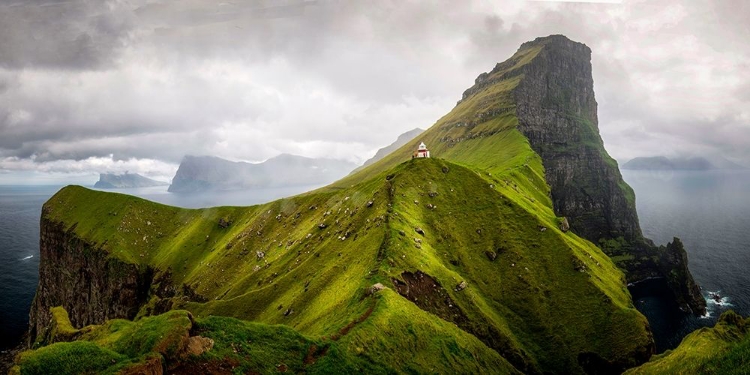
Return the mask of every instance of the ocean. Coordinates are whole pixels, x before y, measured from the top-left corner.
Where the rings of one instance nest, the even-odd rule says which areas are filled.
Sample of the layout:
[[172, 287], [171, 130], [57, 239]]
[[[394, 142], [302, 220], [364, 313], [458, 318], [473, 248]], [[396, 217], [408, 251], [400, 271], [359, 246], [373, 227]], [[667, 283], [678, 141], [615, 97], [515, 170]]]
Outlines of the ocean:
[[[688, 253], [689, 267], [695, 280], [702, 288], [708, 304], [708, 317], [698, 317], [682, 314], [655, 296], [636, 298], [634, 304], [649, 320], [659, 352], [676, 347], [685, 335], [701, 327], [713, 326], [721, 313], [731, 309], [744, 316], [750, 315], [750, 227], [745, 220], [750, 210], [750, 171], [745, 170], [677, 171], [636, 171], [622, 170], [624, 179], [635, 190], [638, 215], [644, 235], [658, 244], [665, 244], [677, 236], [682, 240]], [[710, 293], [717, 293], [720, 297], [719, 302], [710, 297]]]
[[[644, 234], [659, 244], [665, 244], [675, 236], [682, 238], [689, 256], [689, 268], [706, 296], [711, 292], [720, 293], [720, 303], [708, 298], [709, 316], [700, 318], [682, 314], [656, 296], [636, 296], [635, 305], [650, 320], [659, 352], [676, 347], [685, 335], [700, 327], [714, 325], [719, 315], [728, 309], [732, 309], [745, 316], [750, 315], [750, 275], [746, 268], [750, 263], [750, 230], [743, 217], [750, 212], [750, 171], [693, 171], [685, 172], [623, 171], [623, 176], [636, 192], [638, 213]], [[39, 218], [42, 204], [60, 188], [53, 186], [29, 187], [0, 186], [0, 349], [6, 349], [17, 344], [27, 327], [29, 308], [36, 288], [38, 265]], [[170, 194], [165, 187], [116, 190], [166, 204], [192, 208], [222, 205], [253, 205], [292, 195], [315, 188], [315, 186], [283, 189], [265, 189], [193, 195]]]

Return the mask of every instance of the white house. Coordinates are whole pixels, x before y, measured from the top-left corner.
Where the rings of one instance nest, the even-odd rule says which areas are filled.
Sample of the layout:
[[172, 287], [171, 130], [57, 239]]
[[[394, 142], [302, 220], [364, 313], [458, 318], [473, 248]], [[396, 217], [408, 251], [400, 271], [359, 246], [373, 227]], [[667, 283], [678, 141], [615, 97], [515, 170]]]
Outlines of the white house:
[[424, 142], [421, 142], [417, 150], [413, 155], [413, 157], [418, 158], [429, 158], [430, 156], [430, 152], [427, 148]]

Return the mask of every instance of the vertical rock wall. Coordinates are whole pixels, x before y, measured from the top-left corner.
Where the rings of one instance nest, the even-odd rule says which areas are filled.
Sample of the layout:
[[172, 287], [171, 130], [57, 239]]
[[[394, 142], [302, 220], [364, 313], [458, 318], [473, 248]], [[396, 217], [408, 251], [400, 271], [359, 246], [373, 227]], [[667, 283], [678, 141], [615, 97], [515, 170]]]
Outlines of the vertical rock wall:
[[92, 324], [98, 324], [113, 318], [134, 318], [147, 296], [151, 281], [152, 270], [115, 259], [100, 249], [96, 249], [76, 236], [72, 229], [66, 231], [61, 224], [50, 221], [43, 214], [40, 227], [40, 254], [39, 281], [30, 314], [29, 345], [33, 344], [37, 338], [42, 336], [51, 319], [50, 307], [63, 306], [68, 312], [72, 325], [77, 328]]

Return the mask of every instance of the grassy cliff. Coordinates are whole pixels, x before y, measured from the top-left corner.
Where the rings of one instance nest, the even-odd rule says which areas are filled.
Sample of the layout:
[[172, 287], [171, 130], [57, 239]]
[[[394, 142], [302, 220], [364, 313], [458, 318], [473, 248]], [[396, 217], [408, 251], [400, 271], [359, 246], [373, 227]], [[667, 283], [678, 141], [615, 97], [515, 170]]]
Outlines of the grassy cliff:
[[[307, 336], [337, 338], [345, 351], [369, 357], [368, 363], [387, 362], [392, 353], [404, 353], [405, 366], [427, 367], [439, 347], [433, 340], [452, 337], [464, 347], [469, 339], [479, 349], [498, 354], [522, 371], [539, 372], [554, 369], [583, 372], [580, 355], [619, 364], [635, 364], [635, 357], [647, 356], [651, 341], [645, 319], [633, 308], [622, 274], [597, 247], [569, 232], [558, 230], [554, 217], [545, 217], [533, 209], [535, 203], [510, 186], [502, 186], [486, 173], [437, 159], [410, 160], [349, 188], [332, 189], [250, 208], [224, 207], [201, 210], [178, 209], [123, 195], [98, 192], [78, 187], [64, 188], [45, 205], [45, 220], [64, 224], [64, 229], [87, 241], [87, 251], [102, 251], [120, 260], [156, 270], [150, 300], [141, 309], [140, 316], [151, 315], [157, 309], [187, 309], [197, 316], [219, 315], [288, 326]], [[429, 276], [435, 287], [424, 291], [408, 276], [418, 271]], [[160, 297], [157, 290], [167, 282], [159, 275], [169, 275], [169, 284], [178, 292]], [[373, 283], [388, 287], [378, 298], [367, 297]], [[420, 294], [401, 297], [399, 285], [409, 285]], [[452, 353], [445, 365], [451, 369], [459, 353]], [[424, 315], [418, 325], [413, 317]], [[468, 287], [458, 290], [463, 281]]]
[[702, 328], [685, 337], [679, 346], [675, 349], [653, 357], [648, 363], [627, 372], [627, 374], [744, 374], [750, 373], [750, 335], [748, 331], [750, 323], [732, 311], [727, 311], [721, 317], [714, 328]]
[[[338, 362], [368, 372], [548, 373], [617, 372], [649, 359], [654, 346], [646, 319], [634, 309], [622, 272], [597, 246], [565, 229], [563, 218], [556, 217], [542, 160], [519, 130], [512, 93], [524, 76], [523, 70], [546, 46], [542, 43], [529, 45], [477, 81], [456, 107], [417, 139], [366, 168], [327, 187], [303, 195], [251, 207], [221, 207], [193, 210], [170, 207], [125, 195], [97, 192], [74, 186], [64, 188], [45, 204], [42, 221], [50, 231], [66, 234], [46, 244], [54, 255], [69, 252], [101, 254], [139, 271], [138, 285], [146, 285], [145, 299], [135, 317], [138, 324], [170, 310], [187, 310], [199, 324], [219, 315], [283, 328], [308, 345], [331, 345], [330, 355]], [[63, 275], [53, 281], [41, 275], [37, 299], [44, 298], [47, 308], [62, 304], [74, 322], [86, 307], [58, 297], [57, 285], [76, 275], [76, 262], [51, 264], [55, 259], [42, 259], [45, 269]], [[427, 143], [435, 159], [409, 159], [419, 140]], [[75, 342], [89, 342], [130, 360], [143, 352], [125, 354], [83, 335]], [[38, 336], [38, 351], [24, 354], [29, 359], [55, 346], [91, 344], [57, 343], [46, 347], [45, 337]], [[232, 328], [223, 337], [206, 335], [223, 345], [239, 344]], [[256, 324], [232, 320], [233, 327]], [[122, 267], [110, 267], [113, 279]], [[44, 314], [43, 305], [31, 314]], [[21, 372], [27, 367], [21, 357]]]

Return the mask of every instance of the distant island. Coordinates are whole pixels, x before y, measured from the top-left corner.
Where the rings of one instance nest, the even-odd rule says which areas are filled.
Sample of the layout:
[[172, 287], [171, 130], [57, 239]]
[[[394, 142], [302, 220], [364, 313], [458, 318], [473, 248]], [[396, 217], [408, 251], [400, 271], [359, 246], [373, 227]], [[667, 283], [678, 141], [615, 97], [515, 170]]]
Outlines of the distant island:
[[632, 170], [700, 170], [727, 169], [731, 170], [746, 169], [745, 167], [728, 160], [720, 157], [716, 157], [711, 160], [703, 157], [679, 158], [668, 158], [664, 156], [655, 156], [651, 157], [637, 157], [623, 164], [621, 169]]
[[260, 163], [235, 162], [212, 156], [186, 156], [181, 163], [168, 190], [177, 193], [192, 193], [208, 191], [235, 190], [251, 188], [283, 187], [321, 185], [327, 184], [345, 176], [357, 166], [353, 163], [340, 160], [323, 158], [317, 159], [288, 154], [282, 154]]
[[170, 185], [168, 183], [151, 179], [135, 173], [126, 173], [124, 174], [104, 173], [100, 174], [100, 179], [94, 185], [95, 188], [106, 189], [133, 188], [164, 186]]

